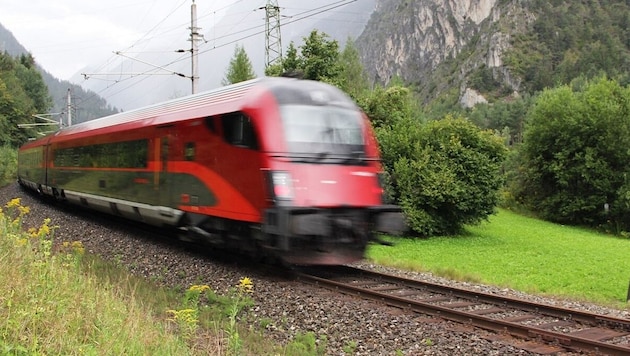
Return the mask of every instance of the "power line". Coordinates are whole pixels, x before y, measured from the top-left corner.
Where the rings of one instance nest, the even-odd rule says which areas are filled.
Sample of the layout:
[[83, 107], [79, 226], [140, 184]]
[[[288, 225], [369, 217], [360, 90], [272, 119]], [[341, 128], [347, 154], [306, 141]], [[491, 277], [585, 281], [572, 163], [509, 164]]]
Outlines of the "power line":
[[[211, 41], [215, 42], [235, 36], [241, 33], [245, 33], [251, 31], [255, 31], [254, 33], [250, 33], [222, 43], [213, 45], [212, 47], [196, 51], [197, 55], [206, 53], [244, 40], [259, 35], [267, 33], [266, 23], [265, 24], [254, 26], [215, 38]], [[285, 26], [344, 6], [357, 1], [358, 0], [341, 0], [301, 12], [295, 15], [291, 16], [289, 21], [283, 23], [282, 26]], [[146, 71], [137, 73], [128, 77], [115, 81], [110, 85], [98, 91], [94, 96], [99, 95], [116, 85], [141, 75], [154, 74], [155, 69], [151, 69]], [[167, 19], [164, 18], [146, 34], [132, 45], [126, 48], [129, 50], [135, 46], [158, 26]], [[146, 77], [109, 95], [110, 96], [116, 95], [140, 83], [146, 79]], [[171, 65], [182, 61], [189, 58], [186, 56], [182, 56], [160, 67], [166, 68]], [[239, 0], [216, 11], [220, 11], [244, 0]], [[199, 46], [199, 48], [207, 47], [209, 40]], [[166, 17], [171, 15], [184, 4], [182, 2], [178, 7]], [[280, 30], [280, 26], [278, 22], [278, 31]], [[248, 16], [253, 12], [248, 12]], [[209, 15], [205, 15], [201, 17], [206, 17]], [[276, 5], [278, 0], [275, 0]]]

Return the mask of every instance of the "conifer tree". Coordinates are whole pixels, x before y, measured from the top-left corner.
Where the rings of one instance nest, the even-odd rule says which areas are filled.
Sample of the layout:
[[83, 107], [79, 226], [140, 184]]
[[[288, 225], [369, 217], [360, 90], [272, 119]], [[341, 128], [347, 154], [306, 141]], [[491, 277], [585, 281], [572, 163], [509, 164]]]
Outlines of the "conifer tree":
[[255, 73], [251, 62], [246, 52], [242, 46], [237, 45], [235, 48], [234, 55], [231, 61], [227, 70], [226, 75], [222, 82], [223, 85], [235, 84], [236, 83], [256, 78], [256, 74]]

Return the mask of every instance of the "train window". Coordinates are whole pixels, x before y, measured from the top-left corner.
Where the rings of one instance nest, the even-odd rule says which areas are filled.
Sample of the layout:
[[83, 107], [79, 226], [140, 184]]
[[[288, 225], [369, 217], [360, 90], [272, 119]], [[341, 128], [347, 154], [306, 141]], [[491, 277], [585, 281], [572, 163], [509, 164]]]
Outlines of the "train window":
[[83, 146], [59, 149], [54, 151], [54, 165], [58, 167], [66, 167], [70, 166], [77, 167], [106, 168], [147, 168], [148, 140], [138, 140]]
[[255, 130], [251, 118], [244, 114], [239, 112], [222, 115], [221, 119], [222, 123], [224, 140], [229, 143], [236, 146], [254, 149], [258, 149], [258, 143], [256, 137]]
[[185, 145], [185, 150], [184, 155], [185, 153], [185, 159], [189, 161], [194, 161], [195, 157], [195, 143], [193, 142], [187, 142]]

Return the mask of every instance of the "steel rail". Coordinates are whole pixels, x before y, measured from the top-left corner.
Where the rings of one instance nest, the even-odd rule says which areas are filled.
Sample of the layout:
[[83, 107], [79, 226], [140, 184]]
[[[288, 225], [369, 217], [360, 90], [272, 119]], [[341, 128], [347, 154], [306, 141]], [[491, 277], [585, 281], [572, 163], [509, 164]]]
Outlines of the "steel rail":
[[[436, 305], [426, 301], [392, 295], [380, 290], [370, 290], [370, 288], [337, 281], [308, 272], [298, 271], [297, 278], [309, 283], [347, 294], [357, 295], [362, 298], [374, 300], [390, 306], [417, 313], [431, 315], [501, 333], [505, 333], [525, 339], [533, 339], [568, 349], [579, 351], [592, 351], [609, 355], [630, 355], [630, 347], [616, 345], [577, 335], [546, 330], [541, 328], [512, 321], [496, 319], [480, 314], [455, 309], [451, 307], [440, 305]], [[444, 294], [474, 301], [473, 304], [482, 303], [492, 304], [507, 308], [514, 308], [546, 316], [552, 316], [560, 319], [571, 320], [589, 325], [598, 324], [621, 326], [625, 328], [630, 327], [630, 321], [599, 315], [499, 296], [403, 278], [386, 274], [348, 267], [344, 267], [334, 272], [336, 277], [354, 277], [350, 273], [366, 278], [371, 278], [380, 282], [398, 284], [401, 288], [412, 288]], [[622, 336], [630, 334], [630, 330], [622, 332], [610, 332], [616, 336]], [[603, 329], [596, 329], [594, 333], [600, 335]]]

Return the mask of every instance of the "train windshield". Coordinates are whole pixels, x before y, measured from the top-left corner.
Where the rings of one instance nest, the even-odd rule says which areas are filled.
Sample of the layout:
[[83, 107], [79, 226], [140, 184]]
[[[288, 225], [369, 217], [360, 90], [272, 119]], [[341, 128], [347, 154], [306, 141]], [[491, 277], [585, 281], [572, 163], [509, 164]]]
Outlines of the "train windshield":
[[289, 152], [294, 159], [311, 162], [330, 163], [350, 163], [355, 160], [359, 160], [364, 157], [365, 148], [362, 118], [359, 111], [346, 108], [325, 106], [295, 105], [282, 105], [281, 110], [282, 122]]

